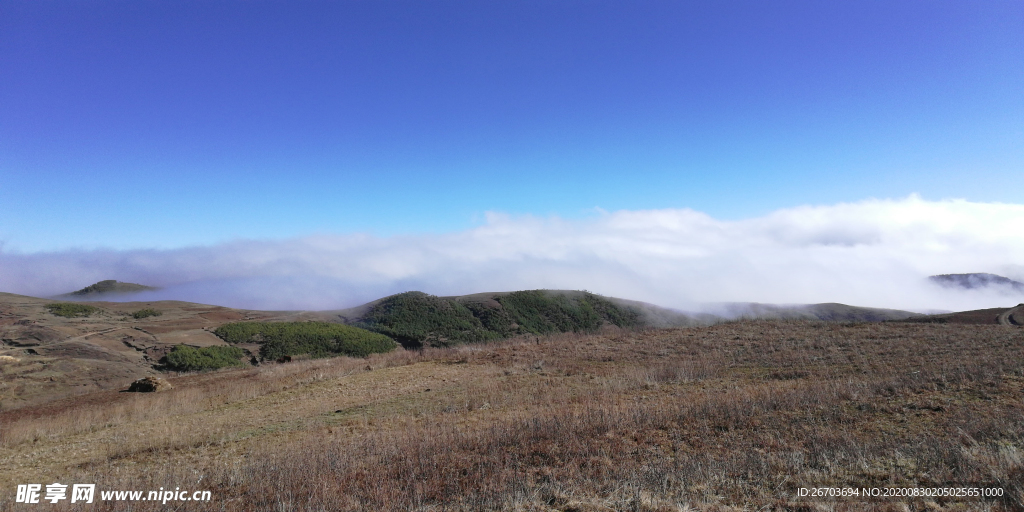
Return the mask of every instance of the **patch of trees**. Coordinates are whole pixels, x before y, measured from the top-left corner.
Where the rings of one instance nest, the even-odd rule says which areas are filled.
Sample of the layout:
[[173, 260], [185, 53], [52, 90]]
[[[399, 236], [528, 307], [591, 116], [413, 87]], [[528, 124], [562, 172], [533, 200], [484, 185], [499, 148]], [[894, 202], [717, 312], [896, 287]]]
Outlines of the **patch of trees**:
[[260, 357], [265, 360], [275, 360], [286, 356], [307, 355], [314, 357], [327, 357], [338, 356], [365, 357], [371, 354], [388, 352], [396, 348], [397, 344], [390, 337], [348, 325], [323, 322], [239, 322], [222, 325], [213, 332], [228, 343], [258, 343], [260, 347]]
[[136, 319], [140, 319], [149, 317], [154, 316], [161, 316], [163, 312], [150, 308], [145, 308], [132, 313], [131, 316]]
[[213, 346], [198, 348], [185, 345], [176, 345], [166, 357], [167, 366], [177, 371], [198, 371], [243, 366], [241, 358], [244, 354], [243, 350], [237, 347], [225, 346]]
[[83, 317], [87, 317], [96, 312], [99, 311], [99, 308], [83, 304], [73, 303], [52, 303], [45, 306], [54, 315], [68, 318]]

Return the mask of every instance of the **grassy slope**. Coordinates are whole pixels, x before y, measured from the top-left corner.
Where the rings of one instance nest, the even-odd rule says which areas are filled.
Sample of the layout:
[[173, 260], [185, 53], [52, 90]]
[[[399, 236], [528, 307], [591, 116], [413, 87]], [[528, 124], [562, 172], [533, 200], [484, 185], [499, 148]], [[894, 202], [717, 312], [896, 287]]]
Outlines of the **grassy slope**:
[[[177, 378], [170, 392], [147, 395], [98, 393], [67, 404], [0, 414], [0, 460], [0, 489], [24, 482], [97, 482], [99, 489], [152, 489], [169, 486], [213, 491], [214, 502], [190, 504], [189, 510], [677, 510], [684, 505], [705, 509], [731, 505], [757, 509], [825, 509], [797, 496], [798, 488], [818, 486], [941, 487], [1001, 487], [1003, 499], [892, 499], [875, 501], [878, 507], [1011, 510], [1024, 504], [1024, 340], [1018, 327], [898, 323], [845, 325], [786, 321], [744, 321], [697, 328], [610, 334], [566, 334], [472, 346], [371, 356], [370, 360], [340, 358]], [[163, 505], [139, 503], [138, 510], [165, 510]], [[9, 508], [13, 494], [0, 495], [0, 509]]]
[[907, 320], [912, 322], [933, 323], [975, 324], [989, 324], [994, 325], [999, 323], [998, 320], [999, 316], [1011, 308], [991, 308], [989, 309], [975, 310], [969, 311], [929, 315], [914, 318]]

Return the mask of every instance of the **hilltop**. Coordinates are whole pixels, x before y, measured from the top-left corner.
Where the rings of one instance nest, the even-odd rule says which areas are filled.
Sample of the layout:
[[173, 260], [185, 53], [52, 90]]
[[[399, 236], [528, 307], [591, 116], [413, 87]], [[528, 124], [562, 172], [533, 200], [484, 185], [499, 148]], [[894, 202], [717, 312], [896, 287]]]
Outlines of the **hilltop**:
[[114, 280], [103, 280], [76, 291], [57, 296], [63, 298], [75, 298], [79, 299], [88, 298], [98, 298], [101, 296], [106, 296], [126, 294], [131, 294], [148, 291], [156, 291], [160, 288], [132, 283], [125, 283]]
[[934, 283], [946, 288], [953, 288], [966, 290], [985, 289], [994, 289], [1007, 293], [1024, 294], [1024, 283], [1019, 282], [1006, 277], [988, 273], [967, 273], [963, 274], [946, 274], [929, 276], [929, 280]]
[[[609, 299], [589, 292], [556, 290], [532, 290], [526, 291], [475, 294], [463, 296], [439, 297], [416, 291], [393, 295], [353, 309], [338, 312], [337, 317], [346, 323], [387, 335], [409, 348], [427, 346], [448, 346], [469, 342], [489, 341], [523, 335], [537, 335], [560, 332], [592, 332], [604, 328], [632, 328], [648, 326], [646, 310], [625, 301]], [[683, 313], [673, 313], [673, 318], [682, 326], [693, 322]]]

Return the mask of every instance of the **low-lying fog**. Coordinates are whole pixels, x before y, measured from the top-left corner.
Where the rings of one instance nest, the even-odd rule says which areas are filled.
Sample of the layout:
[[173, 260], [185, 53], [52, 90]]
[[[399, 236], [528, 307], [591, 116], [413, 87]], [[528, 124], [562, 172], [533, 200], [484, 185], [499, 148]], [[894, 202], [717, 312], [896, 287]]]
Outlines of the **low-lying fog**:
[[829, 302], [920, 311], [973, 309], [1017, 305], [1024, 297], [1001, 290], [948, 290], [929, 282], [926, 276], [947, 273], [989, 272], [1020, 280], [1024, 277], [1024, 205], [977, 203], [958, 200], [928, 201], [913, 196], [899, 200], [868, 200], [855, 203], [783, 209], [755, 218], [726, 222], [689, 209], [617, 211], [582, 220], [489, 214], [483, 226], [450, 234], [377, 237], [359, 234], [315, 236], [275, 241], [238, 240], [215, 245], [164, 250], [70, 250], [42, 253], [0, 252], [0, 291], [44, 297], [69, 292], [106, 278], [163, 287], [161, 291], [132, 295], [132, 300], [174, 299], [258, 309], [331, 309], [353, 306], [385, 295], [415, 289], [438, 295], [541, 288], [579, 289], [686, 310], [700, 309], [701, 304], [719, 302], [809, 303]]

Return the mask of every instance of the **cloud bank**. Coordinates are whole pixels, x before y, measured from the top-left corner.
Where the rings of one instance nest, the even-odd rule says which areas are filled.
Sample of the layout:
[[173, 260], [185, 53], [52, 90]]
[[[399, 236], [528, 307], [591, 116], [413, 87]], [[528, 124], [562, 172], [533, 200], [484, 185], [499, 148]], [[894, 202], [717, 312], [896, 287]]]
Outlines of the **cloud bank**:
[[755, 218], [727, 222], [690, 209], [618, 211], [583, 220], [488, 214], [485, 225], [458, 233], [385, 237], [362, 235], [325, 235], [275, 241], [241, 240], [210, 246], [162, 250], [101, 250], [36, 253], [0, 252], [0, 291], [43, 297], [63, 293], [106, 279], [161, 286], [164, 290], [140, 296], [148, 300], [167, 298], [258, 309], [326, 309], [348, 307], [389, 294], [416, 289], [439, 295], [540, 288], [581, 289], [683, 309], [698, 309], [702, 303], [736, 301], [783, 303], [840, 302], [853, 305], [922, 310], [957, 310], [1014, 305], [1024, 299], [991, 291], [953, 291], [928, 283], [927, 275], [947, 273], [990, 272], [1020, 280], [1024, 275], [1024, 205], [970, 202], [962, 200], [928, 201], [914, 196], [898, 200], [871, 200], [833, 205], [786, 208]]

